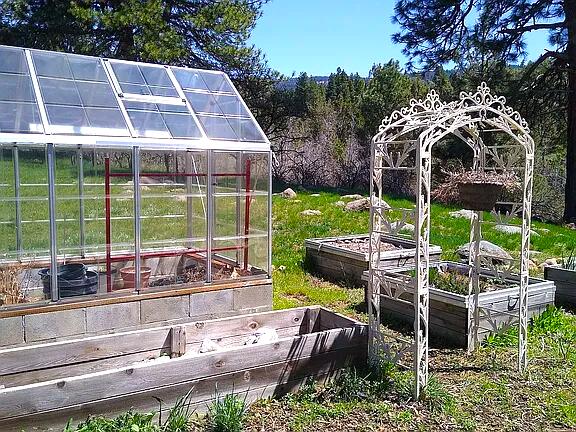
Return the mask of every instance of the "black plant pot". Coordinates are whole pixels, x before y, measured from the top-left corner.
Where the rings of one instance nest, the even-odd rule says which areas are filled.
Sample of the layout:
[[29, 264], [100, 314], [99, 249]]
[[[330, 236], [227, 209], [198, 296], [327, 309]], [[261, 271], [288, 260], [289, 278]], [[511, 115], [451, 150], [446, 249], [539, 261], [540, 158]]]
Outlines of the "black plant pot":
[[[65, 269], [61, 271], [59, 266], [58, 273], [58, 286], [60, 294], [60, 297], [68, 297], [91, 294], [95, 294], [97, 292], [98, 284], [98, 273], [91, 270], [86, 270], [83, 264], [83, 271], [81, 272], [76, 268]], [[51, 289], [51, 281], [49, 269], [43, 269], [39, 271], [43, 285], [43, 291], [45, 295], [49, 297]], [[76, 278], [70, 278], [71, 274], [76, 275]]]

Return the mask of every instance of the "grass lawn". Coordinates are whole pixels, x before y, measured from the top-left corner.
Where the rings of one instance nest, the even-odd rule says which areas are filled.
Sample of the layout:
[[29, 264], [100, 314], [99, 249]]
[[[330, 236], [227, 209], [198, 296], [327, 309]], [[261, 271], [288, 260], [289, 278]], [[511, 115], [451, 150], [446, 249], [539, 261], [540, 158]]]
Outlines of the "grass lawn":
[[[435, 380], [449, 395], [439, 408], [433, 408], [425, 403], [415, 403], [394, 393], [375, 401], [363, 398], [346, 401], [328, 401], [315, 394], [288, 398], [278, 401], [262, 401], [251, 407], [248, 416], [249, 431], [296, 431], [326, 430], [343, 431], [416, 430], [570, 430], [576, 427], [576, 316], [554, 308], [530, 328], [529, 367], [526, 376], [516, 373], [516, 337], [513, 329], [504, 336], [493, 338], [476, 352], [469, 354], [462, 350], [434, 349], [430, 352], [430, 371]], [[273, 215], [274, 307], [278, 309], [311, 304], [320, 304], [361, 320], [367, 319], [362, 310], [363, 289], [340, 286], [309, 275], [302, 268], [305, 238], [368, 232], [368, 213], [348, 213], [333, 204], [341, 198], [335, 193], [323, 192], [318, 196], [300, 192], [295, 200], [287, 200], [275, 195]], [[433, 204], [431, 242], [442, 247], [446, 258], [453, 256], [454, 249], [469, 240], [469, 224], [468, 220], [451, 218], [448, 214], [452, 208]], [[548, 257], [561, 257], [576, 245], [576, 231], [535, 221], [532, 228], [541, 235], [532, 237], [532, 249], [542, 252], [538, 257], [539, 262]], [[512, 253], [519, 250], [520, 235], [502, 234], [487, 226], [484, 230], [484, 238], [504, 247]], [[299, 212], [306, 209], [316, 209], [322, 212], [321, 216], [300, 216]], [[385, 199], [393, 206], [410, 204], [402, 200]]]

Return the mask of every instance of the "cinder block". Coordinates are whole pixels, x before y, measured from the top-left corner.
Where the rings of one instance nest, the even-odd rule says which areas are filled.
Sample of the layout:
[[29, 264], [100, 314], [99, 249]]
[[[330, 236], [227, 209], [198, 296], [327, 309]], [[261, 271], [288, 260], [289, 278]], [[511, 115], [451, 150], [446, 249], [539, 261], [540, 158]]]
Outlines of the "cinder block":
[[9, 345], [20, 344], [24, 342], [24, 334], [23, 319], [20, 315], [15, 317], [0, 318], [0, 347]]
[[85, 309], [76, 309], [70, 310], [58, 311], [24, 316], [24, 325], [26, 342], [32, 342], [58, 338], [68, 336], [78, 335], [86, 333], [86, 313]]
[[270, 284], [265, 285], [251, 286], [234, 289], [234, 309], [239, 310], [263, 307], [264, 306], [272, 307], [272, 285]]
[[232, 289], [227, 289], [225, 290], [197, 293], [190, 295], [190, 316], [194, 318], [199, 316], [206, 317], [219, 318], [223, 316], [224, 313], [234, 310], [234, 293]]
[[265, 305], [267, 306], [262, 306], [253, 308], [241, 309], [236, 311], [237, 314], [240, 315], [250, 314], [254, 314], [262, 312], [267, 312], [272, 310], [272, 305]]
[[139, 302], [129, 302], [125, 303], [107, 305], [92, 307], [86, 309], [86, 315], [87, 331], [90, 333], [116, 329], [120, 329], [140, 325], [140, 307]]
[[143, 300], [140, 302], [141, 308], [140, 312], [141, 324], [159, 322], [189, 318], [190, 300], [188, 294], [183, 296], [161, 298], [157, 299]]

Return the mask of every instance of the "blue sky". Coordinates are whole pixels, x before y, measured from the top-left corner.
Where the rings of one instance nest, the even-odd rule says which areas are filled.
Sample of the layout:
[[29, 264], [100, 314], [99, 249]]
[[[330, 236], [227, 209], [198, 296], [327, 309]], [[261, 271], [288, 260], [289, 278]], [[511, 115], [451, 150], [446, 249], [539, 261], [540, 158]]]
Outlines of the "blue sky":
[[[399, 29], [391, 22], [395, 0], [272, 0], [263, 7], [263, 15], [258, 22], [249, 41], [263, 51], [268, 59], [270, 66], [286, 75], [297, 74], [304, 71], [311, 75], [328, 75], [340, 66], [348, 72], [367, 76], [372, 64], [387, 62], [390, 58], [398, 59], [402, 64], [407, 60], [401, 53], [401, 46], [392, 44], [391, 35]], [[546, 33], [541, 31], [530, 35], [527, 39], [530, 60], [537, 58], [547, 46]]]

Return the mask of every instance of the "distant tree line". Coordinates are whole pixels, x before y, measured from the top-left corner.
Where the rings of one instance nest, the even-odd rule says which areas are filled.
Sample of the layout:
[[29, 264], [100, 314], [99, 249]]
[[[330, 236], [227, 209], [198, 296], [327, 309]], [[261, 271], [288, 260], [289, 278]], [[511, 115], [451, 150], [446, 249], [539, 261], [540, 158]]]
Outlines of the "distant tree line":
[[[340, 69], [330, 75], [326, 84], [320, 84], [304, 73], [299, 76], [294, 87], [276, 86], [269, 96], [266, 112], [258, 112], [258, 116], [273, 145], [274, 155], [273, 173], [277, 182], [312, 187], [326, 186], [347, 189], [367, 189], [369, 185], [370, 157], [370, 143], [383, 119], [394, 110], [408, 105], [411, 99], [423, 98], [431, 89], [435, 89], [444, 101], [455, 100], [461, 91], [472, 91], [483, 81], [487, 81], [493, 92], [506, 97], [510, 104], [527, 119], [536, 143], [536, 171], [534, 191], [534, 214], [542, 219], [557, 220], [562, 217], [564, 197], [566, 142], [566, 93], [561, 91], [549, 93], [549, 85], [562, 88], [557, 76], [549, 73], [550, 66], [546, 61], [537, 66], [534, 82], [518, 94], [517, 81], [531, 65], [521, 66], [508, 66], [504, 63], [486, 73], [478, 64], [448, 73], [441, 68], [436, 69], [429, 80], [424, 80], [420, 74], [407, 74], [395, 60], [382, 65], [374, 65], [367, 79]], [[434, 181], [442, 179], [440, 167], [451, 163], [470, 162], [471, 152], [465, 145], [448, 139], [434, 148]], [[386, 178], [388, 192], [401, 195], [410, 195], [412, 182], [407, 173], [397, 173]]]

